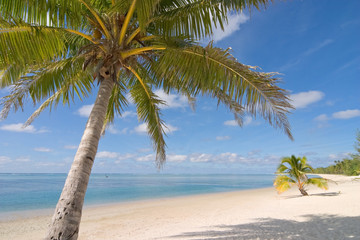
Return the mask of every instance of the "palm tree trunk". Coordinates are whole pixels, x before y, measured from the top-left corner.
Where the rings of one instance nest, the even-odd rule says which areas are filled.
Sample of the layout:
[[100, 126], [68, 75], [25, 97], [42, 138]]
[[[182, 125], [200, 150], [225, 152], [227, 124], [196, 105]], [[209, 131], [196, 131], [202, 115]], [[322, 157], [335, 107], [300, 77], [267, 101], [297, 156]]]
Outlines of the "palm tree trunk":
[[299, 188], [299, 190], [303, 196], [308, 196], [308, 194], [303, 188]]
[[109, 78], [102, 80], [95, 103], [88, 120], [79, 146], [59, 200], [56, 207], [48, 233], [45, 239], [48, 240], [76, 240], [78, 237], [79, 227], [81, 218], [84, 199], [91, 171], [97, 150], [106, 114], [110, 96], [114, 85], [113, 80]]

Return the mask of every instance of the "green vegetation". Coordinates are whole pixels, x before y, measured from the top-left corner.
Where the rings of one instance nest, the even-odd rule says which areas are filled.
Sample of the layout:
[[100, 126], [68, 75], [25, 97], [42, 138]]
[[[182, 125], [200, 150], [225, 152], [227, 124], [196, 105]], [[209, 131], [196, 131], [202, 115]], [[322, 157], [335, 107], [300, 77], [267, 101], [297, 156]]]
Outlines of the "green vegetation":
[[328, 189], [327, 179], [314, 177], [315, 178], [309, 178], [306, 174], [313, 173], [313, 169], [307, 162], [306, 157], [298, 158], [293, 155], [290, 157], [284, 157], [278, 167], [276, 174], [278, 174], [274, 182], [274, 184], [279, 194], [289, 189], [291, 186], [296, 185], [303, 196], [309, 196], [305, 188], [308, 185], [315, 185], [320, 188]]
[[335, 164], [325, 167], [316, 168], [313, 173], [326, 174], [342, 174], [351, 176], [355, 176], [360, 174], [360, 131], [358, 131], [355, 146], [354, 146], [357, 153], [353, 154], [350, 155], [350, 158], [346, 158], [341, 161], [335, 161]]
[[190, 103], [194, 102], [197, 97], [204, 96], [215, 98], [219, 104], [224, 104], [234, 115], [240, 126], [245, 112], [254, 116], [261, 116], [271, 125], [282, 130], [292, 139], [287, 115], [292, 108], [287, 91], [278, 87], [278, 80], [273, 73], [263, 73], [250, 66], [238, 62], [231, 54], [230, 49], [217, 48], [211, 43], [204, 47], [198, 43], [210, 37], [215, 26], [222, 29], [228, 20], [228, 13], [240, 13], [243, 9], [261, 8], [267, 5], [268, 0], [231, 0], [223, 1], [169, 0], [36, 0], [26, 1], [0, 0], [0, 89], [8, 87], [11, 92], [0, 100], [1, 111], [0, 119], [6, 118], [11, 110], [17, 111], [31, 102], [39, 107], [24, 125], [30, 124], [46, 108], [54, 109], [58, 104], [71, 104], [77, 98], [83, 100], [97, 91], [98, 94], [54, 214], [46, 239], [77, 239], [85, 194], [101, 135], [109, 124], [124, 112], [129, 103], [129, 97], [135, 103], [139, 120], [145, 123], [156, 153], [156, 161], [159, 167], [166, 161], [165, 125], [161, 112], [161, 105], [166, 103], [155, 94], [155, 90], [160, 89], [167, 93], [171, 92], [188, 97]]

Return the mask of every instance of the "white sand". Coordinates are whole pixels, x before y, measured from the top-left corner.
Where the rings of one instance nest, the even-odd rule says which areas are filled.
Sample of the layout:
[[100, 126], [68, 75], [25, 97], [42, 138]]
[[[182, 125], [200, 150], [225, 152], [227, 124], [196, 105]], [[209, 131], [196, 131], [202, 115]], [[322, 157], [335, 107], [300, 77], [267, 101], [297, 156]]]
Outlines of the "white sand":
[[[310, 197], [302, 197], [295, 187], [279, 196], [273, 188], [225, 193], [134, 202], [87, 208], [84, 210], [79, 239], [128, 240], [172, 239], [176, 240], [183, 239], [203, 240], [208, 239], [216, 240], [243, 239], [247, 240], [254, 239], [264, 240], [277, 239], [317, 239], [321, 240], [360, 239], [360, 181], [350, 177], [326, 175], [323, 176], [334, 180], [339, 184], [331, 184], [328, 191], [313, 188], [309, 188]], [[30, 218], [0, 221], [0, 239], [13, 240], [42, 239], [51, 216], [39, 216]]]

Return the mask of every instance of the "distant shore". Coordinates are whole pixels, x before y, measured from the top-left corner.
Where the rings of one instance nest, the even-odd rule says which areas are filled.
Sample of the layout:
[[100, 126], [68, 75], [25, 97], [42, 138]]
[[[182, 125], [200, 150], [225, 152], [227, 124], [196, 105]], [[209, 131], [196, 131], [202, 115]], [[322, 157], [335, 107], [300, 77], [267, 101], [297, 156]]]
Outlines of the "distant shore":
[[[337, 184], [331, 182], [329, 190], [325, 191], [314, 188], [309, 188], [310, 197], [302, 197], [296, 188], [294, 188], [278, 196], [274, 188], [267, 188], [224, 193], [207, 194], [192, 196], [158, 199], [106, 205], [107, 206], [88, 207], [84, 209], [79, 238], [83, 240], [97, 239], [120, 240], [190, 239], [287, 239], [355, 239], [360, 236], [360, 180], [353, 177], [319, 174], [323, 177], [334, 180]], [[0, 238], [5, 240], [42, 239], [45, 233], [52, 214], [46, 214], [13, 220], [0, 220]]]

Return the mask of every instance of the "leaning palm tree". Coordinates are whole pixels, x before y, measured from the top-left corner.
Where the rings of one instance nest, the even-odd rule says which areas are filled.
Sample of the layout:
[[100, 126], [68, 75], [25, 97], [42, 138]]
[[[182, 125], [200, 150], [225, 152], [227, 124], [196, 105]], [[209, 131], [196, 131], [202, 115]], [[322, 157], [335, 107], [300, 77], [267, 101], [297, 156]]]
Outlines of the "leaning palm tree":
[[223, 28], [228, 13], [254, 7], [259, 8], [265, 6], [269, 0], [213, 0], [209, 1], [187, 0], [33, 0], [23, 1], [1, 0], [0, 5], [0, 69], [1, 73], [0, 88], [9, 87], [11, 92], [1, 99], [2, 110], [1, 115], [2, 119], [6, 118], [11, 110], [21, 109], [28, 100], [39, 106], [24, 125], [30, 124], [44, 109], [56, 107], [59, 103], [70, 104], [75, 98], [84, 99], [97, 90], [97, 96], [83, 135], [55, 211], [46, 239], [77, 239], [85, 193], [101, 135], [117, 116], [121, 115], [131, 100], [136, 106], [139, 120], [145, 122], [156, 153], [156, 162], [160, 168], [166, 158], [164, 134], [166, 127], [161, 117], [160, 105], [165, 103], [153, 91], [159, 88], [167, 93], [172, 92], [188, 97], [190, 104], [199, 96], [207, 96], [217, 99], [219, 104], [225, 104], [241, 126], [243, 113], [261, 116], [273, 126], [281, 129], [292, 139], [286, 113], [293, 107], [289, 104], [288, 93], [277, 86], [278, 79], [271, 73], [263, 73], [250, 66], [239, 63], [229, 51], [214, 47], [212, 43], [204, 47], [196, 42], [211, 36], [214, 27]]
[[310, 178], [306, 175], [313, 173], [313, 169], [307, 162], [306, 157], [298, 158], [293, 155], [290, 157], [286, 157], [282, 158], [280, 165], [278, 167], [276, 174], [278, 174], [274, 182], [274, 184], [279, 194], [289, 189], [291, 186], [296, 185], [303, 196], [309, 196], [305, 188], [308, 185], [315, 185], [320, 188], [324, 189], [328, 189], [327, 179], [321, 178], [316, 177]]

